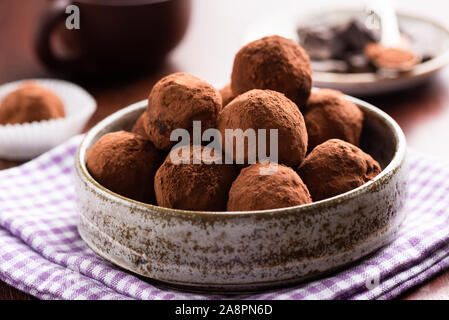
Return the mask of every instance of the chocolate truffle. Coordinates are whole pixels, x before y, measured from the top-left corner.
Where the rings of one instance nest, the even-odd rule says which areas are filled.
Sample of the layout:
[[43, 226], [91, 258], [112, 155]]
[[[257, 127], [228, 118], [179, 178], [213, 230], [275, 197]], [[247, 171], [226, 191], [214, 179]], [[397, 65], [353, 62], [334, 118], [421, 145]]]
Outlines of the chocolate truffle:
[[146, 138], [148, 137], [144, 128], [144, 122], [146, 121], [147, 113], [148, 112], [144, 112], [137, 120], [132, 129], [132, 132], [140, 135]]
[[308, 150], [312, 150], [318, 145], [330, 139], [341, 139], [357, 146], [359, 145], [360, 138], [363, 124], [363, 113], [355, 104], [345, 98], [342, 92], [329, 89], [323, 89], [312, 92], [308, 101], [304, 113], [304, 118], [309, 138], [308, 143]]
[[[254, 89], [239, 96], [229, 103], [220, 114], [217, 121], [217, 126], [223, 138], [223, 145], [224, 149], [226, 145], [226, 129], [240, 129], [244, 131], [248, 129], [252, 129], [256, 131], [259, 129], [266, 129], [267, 153], [270, 151], [270, 139], [269, 129], [278, 129], [278, 162], [291, 166], [297, 166], [302, 162], [305, 156], [307, 148], [307, 132], [302, 114], [294, 103], [281, 93], [269, 90], [264, 90]], [[248, 148], [245, 148], [244, 163], [248, 163]], [[236, 146], [234, 142], [233, 159], [237, 160], [236, 151]], [[225, 149], [226, 152], [229, 156], [230, 151]], [[229, 139], [233, 138], [228, 136]]]
[[[187, 147], [179, 147], [171, 151], [162, 165], [157, 171], [154, 182], [154, 186], [158, 205], [169, 208], [189, 210], [208, 211], [222, 211], [226, 210], [226, 203], [229, 189], [237, 174], [234, 165], [211, 163], [210, 159], [215, 159], [222, 158], [222, 153], [215, 155], [212, 149], [202, 146], [190, 146], [190, 154], [187, 156], [181, 156], [181, 148], [189, 148]], [[176, 154], [186, 161], [181, 163], [173, 161], [172, 154]], [[204, 161], [204, 154], [213, 154]]]
[[299, 174], [308, 188], [314, 201], [322, 200], [344, 193], [360, 186], [371, 180], [381, 172], [381, 168], [377, 161], [357, 147], [347, 142], [337, 139], [332, 139], [316, 147], [306, 158], [303, 163], [298, 169]]
[[224, 107], [236, 97], [236, 95], [234, 95], [232, 91], [231, 84], [229, 84], [220, 90], [219, 91], [221, 95], [222, 99], [222, 103], [223, 107]]
[[369, 43], [365, 48], [365, 53], [366, 55], [376, 67], [383, 69], [391, 69], [399, 71], [408, 71], [411, 69], [421, 61], [421, 58], [414, 54], [413, 52], [399, 48], [386, 47], [379, 43]]
[[308, 54], [295, 41], [278, 36], [268, 36], [250, 43], [241, 48], [235, 57], [231, 79], [232, 92], [237, 95], [248, 91], [252, 89], [269, 89], [283, 93], [290, 99], [297, 104], [299, 108], [303, 107], [309, 97], [312, 86], [312, 71]]
[[222, 107], [221, 97], [219, 92], [211, 85], [194, 76], [183, 73], [175, 73], [163, 78], [155, 84], [148, 98], [147, 119], [144, 123], [144, 127], [148, 137], [158, 149], [167, 150], [177, 142], [170, 141], [171, 132], [176, 129], [180, 128], [188, 130], [192, 128], [193, 121], [197, 120], [201, 122], [202, 131], [215, 127], [217, 117]]
[[269, 164], [261, 164], [257, 163], [243, 169], [237, 178], [232, 184], [229, 194], [229, 199], [227, 205], [228, 211], [242, 211], [263, 210], [290, 207], [310, 203], [312, 202], [308, 189], [299, 176], [293, 169], [282, 165], [277, 165], [277, 170], [272, 171], [271, 174], [261, 174], [261, 169], [270, 170]]
[[101, 137], [87, 153], [87, 168], [95, 180], [108, 189], [121, 195], [132, 199], [148, 203], [154, 203], [155, 201], [153, 181], [156, 171], [162, 162], [163, 157], [150, 141], [137, 134], [122, 131], [107, 134]]
[[26, 82], [21, 87], [5, 96], [0, 105], [0, 125], [13, 124], [20, 124], [53, 119], [65, 117], [65, 113], [62, 101], [60, 99], [55, 93], [33, 82]]

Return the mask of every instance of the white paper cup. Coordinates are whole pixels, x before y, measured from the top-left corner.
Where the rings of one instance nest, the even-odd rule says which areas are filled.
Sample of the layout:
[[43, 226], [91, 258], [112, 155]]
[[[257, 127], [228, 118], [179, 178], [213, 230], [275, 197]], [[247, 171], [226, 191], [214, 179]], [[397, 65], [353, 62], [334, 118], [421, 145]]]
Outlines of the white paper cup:
[[54, 92], [62, 101], [65, 109], [66, 117], [62, 118], [22, 124], [6, 125], [0, 125], [0, 158], [11, 160], [25, 160], [33, 158], [43, 153], [60, 144], [81, 131], [96, 109], [96, 101], [90, 94], [78, 85], [63, 80], [49, 79], [29, 79], [8, 83], [0, 86], [0, 102], [9, 93], [17, 89], [26, 81], [32, 81]]

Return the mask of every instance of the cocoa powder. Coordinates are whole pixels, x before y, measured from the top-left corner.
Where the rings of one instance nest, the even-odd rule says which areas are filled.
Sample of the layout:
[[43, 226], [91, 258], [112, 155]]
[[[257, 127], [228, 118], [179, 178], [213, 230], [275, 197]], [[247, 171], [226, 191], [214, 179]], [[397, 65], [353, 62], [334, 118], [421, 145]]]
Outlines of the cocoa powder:
[[87, 167], [93, 178], [106, 188], [123, 196], [136, 200], [148, 203], [155, 203], [154, 188], [153, 183], [155, 174], [163, 159], [163, 155], [154, 146], [150, 141], [137, 134], [123, 131], [108, 133], [101, 137], [87, 153]]
[[[158, 205], [164, 207], [177, 209], [207, 211], [225, 211], [228, 192], [231, 185], [237, 174], [236, 169], [233, 165], [209, 163], [200, 157], [205, 152], [209, 152], [215, 157], [222, 157], [221, 154], [215, 156], [214, 151], [203, 146], [190, 146], [190, 155], [186, 163], [174, 164], [170, 154], [169, 154], [162, 165], [157, 171], [154, 182], [154, 188]], [[170, 151], [176, 153], [180, 153], [180, 148]], [[195, 156], [200, 163], [196, 165], [194, 160]]]
[[211, 85], [194, 76], [183, 73], [175, 73], [163, 78], [155, 84], [148, 98], [147, 117], [144, 126], [147, 136], [154, 144], [158, 149], [167, 150], [176, 143], [170, 140], [170, 135], [173, 130], [180, 128], [190, 130], [194, 120], [201, 121], [202, 131], [215, 127], [218, 114], [222, 108], [222, 100], [219, 92]]
[[278, 36], [268, 36], [250, 43], [241, 48], [235, 56], [231, 79], [232, 92], [237, 95], [244, 93], [252, 89], [269, 89], [283, 93], [290, 99], [297, 104], [300, 109], [304, 106], [310, 94], [312, 86], [312, 71], [309, 56], [295, 41]]
[[329, 198], [344, 193], [360, 186], [371, 180], [381, 172], [381, 168], [377, 161], [357, 147], [347, 142], [337, 139], [333, 139], [327, 141], [313, 149], [298, 169], [298, 173], [308, 188], [312, 197], [313, 201], [317, 201]]
[[144, 123], [146, 122], [147, 112], [144, 112], [138, 119], [134, 125], [132, 129], [132, 132], [140, 135], [143, 137], [147, 138], [147, 136], [146, 132], [144, 128]]
[[[302, 162], [305, 156], [307, 148], [307, 133], [303, 117], [296, 105], [283, 94], [275, 91], [254, 89], [238, 96], [226, 106], [220, 114], [217, 121], [217, 126], [221, 133], [223, 140], [223, 145], [226, 146], [226, 129], [240, 129], [244, 131], [248, 129], [253, 129], [257, 131], [259, 129], [278, 129], [278, 148], [279, 162], [291, 166], [297, 166]], [[248, 146], [245, 150], [245, 163], [248, 163]], [[270, 150], [270, 144], [268, 138], [266, 150]], [[233, 158], [236, 159], [235, 142], [234, 147]], [[229, 154], [229, 149], [225, 151]]]
[[296, 172], [292, 169], [286, 166], [278, 165], [277, 169], [272, 175], [262, 175], [260, 169], [269, 167], [269, 164], [255, 164], [243, 169], [237, 178], [232, 184], [229, 194], [229, 199], [227, 205], [228, 211], [264, 210], [282, 208], [305, 204], [312, 202], [308, 189]]
[[312, 93], [307, 103], [304, 114], [304, 118], [308, 134], [308, 150], [310, 151], [318, 145], [330, 139], [341, 139], [357, 146], [359, 145], [360, 138], [362, 130], [364, 116], [362, 111], [353, 103], [345, 98], [344, 94], [338, 91], [329, 89], [323, 89], [312, 92]]
[[63, 104], [59, 97], [51, 91], [33, 82], [30, 81], [25, 83], [18, 89], [10, 93], [1, 101], [0, 108], [0, 125], [13, 124], [20, 124], [65, 117], [65, 112]]

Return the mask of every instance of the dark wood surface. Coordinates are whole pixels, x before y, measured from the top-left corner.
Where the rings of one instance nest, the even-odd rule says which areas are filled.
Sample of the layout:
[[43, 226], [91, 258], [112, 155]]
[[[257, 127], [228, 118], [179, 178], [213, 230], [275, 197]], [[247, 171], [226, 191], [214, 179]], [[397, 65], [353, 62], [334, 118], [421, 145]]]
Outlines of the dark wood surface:
[[[215, 84], [224, 84], [228, 81], [234, 54], [242, 42], [241, 34], [250, 23], [279, 8], [268, 1], [257, 1], [257, 7], [254, 1], [239, 2], [240, 10], [236, 10], [226, 1], [195, 1], [193, 5], [192, 22], [183, 41], [158, 70], [124, 78], [119, 75], [98, 81], [76, 81], [90, 92], [98, 101], [98, 109], [89, 123], [87, 129], [106, 116], [133, 102], [146, 98], [152, 86], [160, 77], [175, 71], [189, 72]], [[425, 85], [405, 92], [378, 97], [368, 97], [367, 100], [380, 107], [394, 117], [405, 131], [410, 146], [416, 149], [429, 154], [449, 159], [449, 126], [449, 70], [445, 69], [435, 80]], [[33, 53], [32, 40], [35, 23], [50, 1], [42, 0], [0, 0], [0, 84], [19, 79], [41, 77], [55, 77], [40, 64]], [[449, 299], [449, 271], [442, 271], [440, 275], [404, 295], [405, 299]], [[30, 296], [0, 281], [0, 299], [33, 299]], [[421, 2], [413, 1], [415, 10], [419, 13], [421, 8], [441, 12], [433, 7], [442, 2], [431, 1], [425, 5]], [[0, 170], [15, 166], [21, 163], [0, 160]]]

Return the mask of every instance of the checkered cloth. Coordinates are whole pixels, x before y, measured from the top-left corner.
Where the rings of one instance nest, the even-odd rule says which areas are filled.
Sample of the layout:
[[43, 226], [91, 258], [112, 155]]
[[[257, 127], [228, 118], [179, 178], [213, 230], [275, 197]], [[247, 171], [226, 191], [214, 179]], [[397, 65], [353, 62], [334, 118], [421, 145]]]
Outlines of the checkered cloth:
[[[92, 252], [77, 234], [77, 214], [75, 208], [72, 178], [73, 156], [82, 137], [78, 136], [36, 159], [22, 166], [0, 172], [0, 280], [42, 299], [199, 299], [222, 298], [218, 296], [192, 294], [159, 288], [117, 268]], [[369, 258], [346, 270], [327, 278], [285, 289], [235, 298], [248, 299], [389, 299], [422, 282], [449, 266], [449, 167], [443, 163], [411, 151], [409, 155], [410, 167], [410, 193], [408, 201], [408, 214], [396, 241]]]

